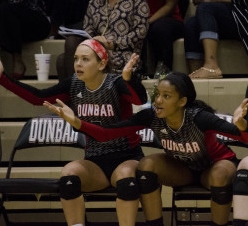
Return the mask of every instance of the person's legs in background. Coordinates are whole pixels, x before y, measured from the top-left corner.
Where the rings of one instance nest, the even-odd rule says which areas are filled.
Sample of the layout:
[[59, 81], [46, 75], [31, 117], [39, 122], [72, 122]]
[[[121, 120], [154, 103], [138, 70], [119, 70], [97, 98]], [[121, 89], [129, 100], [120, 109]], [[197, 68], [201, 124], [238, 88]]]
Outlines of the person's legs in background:
[[[216, 2], [212, 3], [200, 3], [197, 7], [196, 13], [195, 17], [191, 18], [186, 22], [185, 29], [185, 54], [187, 61], [191, 78], [222, 78], [222, 72], [218, 64], [217, 54], [218, 42], [219, 39], [238, 39], [239, 37], [234, 19], [233, 19], [231, 11], [231, 5], [227, 3], [219, 3]], [[202, 60], [204, 61], [200, 66]], [[202, 47], [198, 46], [202, 44]], [[197, 41], [197, 36], [199, 38]]]
[[170, 17], [164, 17], [160, 19], [159, 19], [150, 25], [147, 36], [147, 38], [152, 49], [153, 55], [155, 59], [155, 61], [156, 65], [159, 61], [161, 61], [167, 66], [169, 70], [172, 70], [173, 62], [173, 43], [175, 40], [183, 37], [183, 28], [184, 26], [183, 22]]
[[[64, 38], [58, 34], [59, 26], [63, 26], [71, 28], [82, 29], [82, 25], [84, 16], [87, 9], [88, 4], [89, 0], [69, 0], [71, 1], [65, 0], [45, 0], [47, 9], [47, 12], [50, 18], [52, 28], [50, 34], [50, 38], [59, 39]], [[79, 24], [80, 25], [75, 27], [75, 24]]]
[[191, 73], [196, 70], [203, 66], [204, 55], [203, 51], [204, 51], [202, 46], [199, 40], [199, 30], [198, 23], [195, 16], [193, 16], [188, 19], [185, 24], [184, 40], [184, 44], [186, 61], [189, 72], [190, 73]]
[[13, 5], [2, 3], [0, 9], [0, 44], [1, 48], [8, 52], [12, 55], [12, 73], [9, 75], [17, 79], [23, 78], [26, 68], [26, 67], [22, 59], [22, 46], [23, 42], [29, 42], [36, 41], [44, 39], [48, 36], [50, 29], [50, 24], [47, 18], [43, 15], [26, 7], [21, 6], [17, 5]]
[[85, 38], [84, 38], [80, 36], [70, 36], [66, 38], [65, 43], [65, 52], [58, 56], [56, 63], [56, 65], [58, 76], [59, 81], [61, 81], [65, 78], [73, 75], [74, 73], [74, 57], [75, 51], [77, 47]]

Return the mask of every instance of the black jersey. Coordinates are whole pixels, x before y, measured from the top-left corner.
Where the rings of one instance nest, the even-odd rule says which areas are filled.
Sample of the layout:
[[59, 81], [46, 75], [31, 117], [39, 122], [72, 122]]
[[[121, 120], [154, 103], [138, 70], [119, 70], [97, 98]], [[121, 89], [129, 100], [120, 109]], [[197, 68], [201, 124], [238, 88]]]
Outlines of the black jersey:
[[[132, 103], [138, 105], [145, 103], [147, 98], [145, 89], [139, 80], [138, 81], [135, 77], [129, 82], [124, 81], [121, 76], [119, 76], [108, 74], [99, 88], [93, 91], [87, 89], [84, 82], [78, 79], [76, 75], [46, 89], [40, 90], [28, 85], [2, 75], [0, 79], [0, 84], [29, 102], [36, 105], [42, 105], [45, 100], [55, 104], [56, 98], [58, 98], [71, 104], [70, 106], [78, 117], [88, 122], [103, 126], [114, 123], [132, 116]], [[87, 136], [87, 145], [85, 155], [87, 157], [98, 156], [114, 152], [125, 151], [125, 150], [129, 151], [135, 146], [139, 145], [140, 138], [134, 130], [126, 136], [102, 143], [97, 141], [90, 136]]]
[[[132, 111], [130, 103], [124, 104], [121, 98], [118, 88], [115, 84], [118, 77], [108, 75], [103, 83], [97, 90], [91, 91], [87, 89], [84, 83], [74, 77], [72, 80], [71, 89], [71, 97], [73, 109], [76, 114], [79, 118], [91, 123], [98, 125], [105, 126], [120, 121], [122, 117], [122, 111]], [[100, 142], [89, 136], [87, 140], [87, 148], [86, 157], [97, 156], [104, 154], [125, 150], [129, 150], [133, 147], [129, 143], [135, 143], [136, 145], [140, 142], [139, 137], [134, 131], [127, 137], [122, 137], [112, 140], [104, 142]]]
[[148, 127], [152, 129], [159, 140], [166, 154], [175, 158], [183, 162], [192, 169], [197, 170], [207, 169], [213, 162], [223, 159], [233, 159], [236, 155], [228, 146], [218, 140], [216, 134], [220, 134], [237, 140], [248, 142], [248, 133], [239, 131], [235, 125], [224, 120], [213, 114], [203, 110], [204, 109], [188, 108], [185, 111], [184, 120], [181, 128], [174, 132], [166, 123], [164, 119], [156, 117], [154, 109], [152, 108], [139, 112], [129, 120], [120, 122], [116, 124], [112, 125], [107, 128], [100, 128], [86, 122], [82, 121], [82, 125], [81, 130], [93, 134], [94, 134], [97, 129], [102, 136], [95, 134], [94, 137], [103, 141], [126, 135], [132, 131], [136, 131]]

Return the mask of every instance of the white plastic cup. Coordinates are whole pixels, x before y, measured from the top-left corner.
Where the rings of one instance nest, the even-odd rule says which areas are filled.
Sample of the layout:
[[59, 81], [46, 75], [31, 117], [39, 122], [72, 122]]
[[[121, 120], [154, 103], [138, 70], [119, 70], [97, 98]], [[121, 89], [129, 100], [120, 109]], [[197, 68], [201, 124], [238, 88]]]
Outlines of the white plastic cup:
[[36, 70], [38, 81], [47, 81], [49, 76], [50, 66], [51, 54], [35, 54], [35, 60]]

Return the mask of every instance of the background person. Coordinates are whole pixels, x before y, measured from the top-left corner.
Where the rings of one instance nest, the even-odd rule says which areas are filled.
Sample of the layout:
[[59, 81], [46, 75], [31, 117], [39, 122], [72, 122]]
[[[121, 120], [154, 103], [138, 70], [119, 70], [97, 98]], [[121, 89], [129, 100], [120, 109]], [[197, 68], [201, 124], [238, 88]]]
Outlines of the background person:
[[50, 40], [51, 39], [62, 39], [63, 37], [58, 34], [59, 26], [63, 26], [71, 28], [77, 28], [81, 27], [82, 22], [88, 6], [89, 0], [69, 0], [71, 1], [65, 0], [45, 0], [46, 6], [46, 10], [51, 22], [51, 31], [49, 35]]
[[155, 59], [155, 64], [161, 62], [166, 65], [169, 71], [173, 70], [172, 69], [173, 63], [173, 43], [175, 40], [183, 37], [184, 26], [183, 19], [178, 6], [178, 0], [147, 0], [150, 9], [149, 28], [147, 36], [148, 43], [152, 50], [152, 55]]
[[4, 50], [12, 55], [12, 72], [10, 76], [16, 79], [20, 79], [24, 78], [26, 67], [23, 61], [22, 56], [22, 44], [25, 42], [31, 42], [35, 41], [42, 40], [48, 37], [51, 27], [50, 23], [45, 12], [46, 10], [44, 1], [30, 0], [21, 0], [17, 1], [13, 0], [7, 0], [5, 1], [1, 1], [0, 6], [0, 47]]
[[[140, 55], [144, 39], [146, 36], [148, 28], [148, 24], [149, 8], [146, 1], [140, 0], [135, 1], [131, 0], [120, 1], [116, 0], [91, 0], [89, 3], [86, 14], [83, 21], [82, 28], [84, 30], [92, 37], [102, 42], [106, 46], [109, 51], [110, 57], [112, 64], [112, 71], [120, 73], [132, 54], [133, 53]], [[60, 81], [66, 77], [70, 76], [73, 72], [73, 58], [75, 50], [78, 44], [86, 38], [73, 35], [66, 38], [64, 53], [57, 58], [57, 67], [58, 77]], [[137, 63], [136, 70], [140, 69], [142, 63]]]
[[197, 4], [196, 12], [195, 16], [191, 17], [185, 24], [185, 34], [184, 38], [185, 48], [185, 54], [191, 79], [217, 79], [223, 77], [221, 69], [218, 64], [217, 53], [218, 41], [221, 39], [227, 39], [242, 40], [247, 51], [248, 51], [248, 37], [247, 32], [248, 22], [246, 18], [248, 17], [248, 8], [247, 0], [238, 0], [230, 1], [232, 0], [216, 1], [194, 0], [194, 3]]

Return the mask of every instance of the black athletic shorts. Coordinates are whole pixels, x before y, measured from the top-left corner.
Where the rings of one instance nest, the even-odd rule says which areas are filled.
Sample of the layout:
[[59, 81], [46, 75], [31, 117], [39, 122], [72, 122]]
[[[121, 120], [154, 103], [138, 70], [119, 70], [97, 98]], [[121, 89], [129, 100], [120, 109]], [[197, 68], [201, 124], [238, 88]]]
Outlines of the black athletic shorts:
[[145, 156], [140, 146], [136, 146], [131, 150], [127, 151], [123, 151], [112, 153], [102, 156], [98, 156], [87, 158], [86, 159], [93, 162], [99, 166], [103, 171], [109, 180], [110, 180], [112, 174], [116, 167], [125, 161], [130, 160], [136, 160], [138, 161]]

